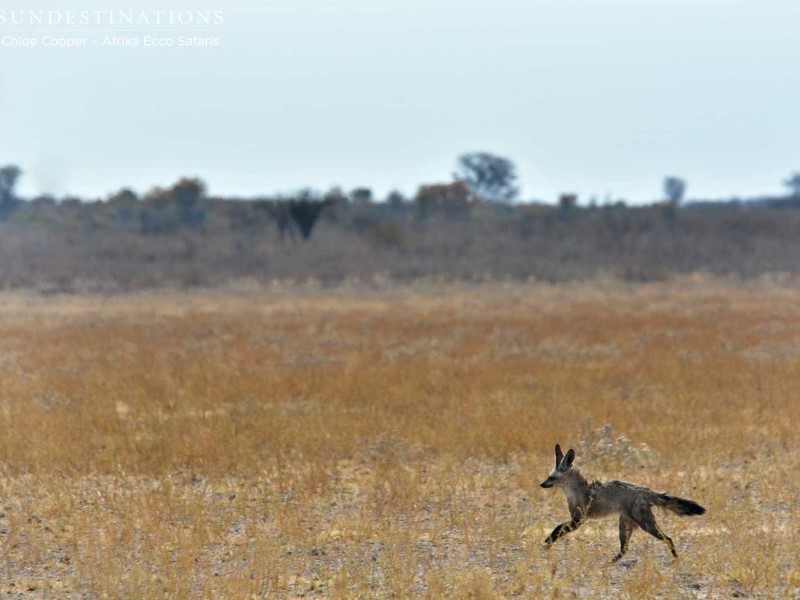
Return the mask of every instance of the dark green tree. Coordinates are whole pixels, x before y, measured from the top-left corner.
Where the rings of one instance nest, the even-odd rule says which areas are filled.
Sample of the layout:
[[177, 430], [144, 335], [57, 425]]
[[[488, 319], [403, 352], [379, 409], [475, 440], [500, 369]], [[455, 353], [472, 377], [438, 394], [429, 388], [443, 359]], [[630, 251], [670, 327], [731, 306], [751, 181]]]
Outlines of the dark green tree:
[[170, 191], [172, 201], [176, 204], [178, 211], [178, 219], [181, 225], [191, 228], [197, 228], [203, 225], [206, 215], [200, 204], [206, 192], [206, 187], [203, 181], [197, 178], [183, 178], [174, 184]]
[[800, 172], [795, 172], [788, 178], [784, 181], [784, 185], [790, 190], [790, 195], [796, 198], [800, 197]]
[[663, 182], [663, 191], [666, 199], [676, 206], [683, 200], [687, 187], [686, 181], [681, 178], [673, 176], [666, 176]]
[[8, 165], [0, 168], [0, 219], [5, 219], [17, 208], [19, 201], [15, 193], [15, 188], [18, 181], [22, 174], [21, 169], [14, 165]]
[[354, 204], [367, 204], [372, 203], [373, 199], [373, 194], [371, 189], [364, 187], [360, 187], [353, 189], [350, 193], [350, 198]]
[[313, 194], [310, 190], [303, 190], [298, 193], [296, 198], [289, 200], [287, 204], [289, 215], [299, 230], [304, 240], [309, 240], [319, 217], [324, 209], [334, 203], [329, 199], [320, 199]]
[[455, 180], [464, 181], [468, 187], [471, 194], [480, 200], [497, 203], [510, 203], [518, 196], [518, 188], [514, 185], [517, 178], [515, 165], [509, 160], [486, 152], [477, 152], [461, 155], [458, 160], [458, 169], [454, 176]]

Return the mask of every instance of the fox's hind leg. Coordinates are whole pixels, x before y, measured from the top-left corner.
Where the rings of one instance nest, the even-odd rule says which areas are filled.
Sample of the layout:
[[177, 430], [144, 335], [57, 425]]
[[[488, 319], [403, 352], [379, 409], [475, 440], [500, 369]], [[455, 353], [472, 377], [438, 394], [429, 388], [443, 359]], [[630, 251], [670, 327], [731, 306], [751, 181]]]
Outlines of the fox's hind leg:
[[677, 558], [677, 553], [673, 542], [661, 529], [657, 523], [651, 510], [649, 509], [633, 516], [637, 524], [645, 531], [660, 540], [665, 542], [668, 546], [674, 558]]
[[635, 526], [635, 522], [627, 516], [623, 514], [620, 514], [619, 521], [619, 528], [620, 550], [618, 554], [614, 558], [612, 562], [616, 562], [621, 559], [626, 552], [627, 552], [629, 541]]

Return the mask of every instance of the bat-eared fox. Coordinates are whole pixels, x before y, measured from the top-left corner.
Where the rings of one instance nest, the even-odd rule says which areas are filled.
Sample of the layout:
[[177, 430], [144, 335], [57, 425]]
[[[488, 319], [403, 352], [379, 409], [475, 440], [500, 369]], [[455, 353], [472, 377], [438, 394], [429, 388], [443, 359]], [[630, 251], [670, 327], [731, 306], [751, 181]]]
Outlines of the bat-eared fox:
[[540, 487], [547, 488], [560, 485], [568, 501], [571, 520], [557, 526], [543, 543], [549, 549], [555, 541], [578, 528], [588, 519], [619, 515], [619, 528], [620, 550], [613, 560], [618, 561], [626, 553], [631, 535], [636, 526], [667, 544], [673, 556], [678, 558], [673, 542], [659, 527], [651, 510], [654, 506], [666, 509], [680, 516], [703, 515], [707, 510], [693, 501], [653, 491], [643, 486], [622, 481], [588, 482], [573, 465], [576, 453], [571, 449], [564, 455], [558, 443], [555, 447], [555, 467]]

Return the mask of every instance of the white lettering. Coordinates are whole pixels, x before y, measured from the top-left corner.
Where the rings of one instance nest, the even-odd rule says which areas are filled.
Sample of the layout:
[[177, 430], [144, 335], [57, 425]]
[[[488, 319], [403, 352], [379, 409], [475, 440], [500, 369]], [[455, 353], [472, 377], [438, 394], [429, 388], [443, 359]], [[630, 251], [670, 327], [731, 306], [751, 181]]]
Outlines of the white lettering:
[[69, 48], [82, 47], [88, 45], [88, 39], [84, 38], [64, 37], [60, 37], [44, 36], [42, 39], [42, 45], [46, 47], [60, 47]]
[[103, 40], [102, 45], [109, 47], [139, 47], [140, 43], [138, 37], [128, 36], [114, 36], [106, 35]]
[[5, 47], [36, 47], [39, 41], [35, 38], [30, 38], [18, 36], [13, 36], [8, 35], [0, 37], [0, 46]]
[[190, 37], [184, 36], [178, 36], [178, 45], [184, 47], [220, 47], [220, 39], [214, 36], [209, 36], [205, 37], [195, 36]]
[[78, 25], [87, 26], [91, 25], [102, 26], [168, 26], [172, 25], [193, 26], [224, 25], [224, 10], [135, 10], [89, 9], [77, 10], [68, 10], [0, 10], [0, 26], [51, 26], [55, 27], [64, 26], [68, 27]]
[[143, 45], [146, 47], [172, 47], [174, 44], [174, 40], [168, 37], [162, 38], [150, 36], [144, 36], [143, 41]]

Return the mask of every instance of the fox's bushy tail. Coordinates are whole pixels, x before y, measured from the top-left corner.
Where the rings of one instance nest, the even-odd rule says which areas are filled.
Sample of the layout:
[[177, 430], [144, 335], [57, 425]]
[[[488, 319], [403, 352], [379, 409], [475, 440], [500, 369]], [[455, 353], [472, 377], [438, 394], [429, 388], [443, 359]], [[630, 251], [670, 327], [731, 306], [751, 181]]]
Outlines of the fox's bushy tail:
[[706, 512], [705, 508], [694, 501], [677, 497], [670, 496], [663, 493], [655, 494], [653, 504], [666, 509], [680, 516], [702, 515]]

